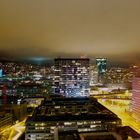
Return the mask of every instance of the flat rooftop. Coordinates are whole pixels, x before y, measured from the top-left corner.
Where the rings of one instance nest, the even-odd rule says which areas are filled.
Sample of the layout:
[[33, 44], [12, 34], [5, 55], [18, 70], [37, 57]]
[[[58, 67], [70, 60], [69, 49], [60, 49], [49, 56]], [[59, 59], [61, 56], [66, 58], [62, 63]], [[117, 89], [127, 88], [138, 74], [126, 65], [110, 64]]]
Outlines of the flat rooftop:
[[[81, 121], [85, 120], [100, 121], [107, 121], [105, 122], [116, 121], [121, 122], [121, 121], [116, 114], [115, 114], [99, 103], [98, 103], [96, 99], [92, 98], [60, 98], [58, 99], [53, 99], [45, 102], [37, 108], [36, 109], [33, 115], [29, 120], [32, 121], [46, 121], [44, 122], [51, 121], [74, 121], [81, 120]], [[81, 110], [82, 108], [82, 112]]]
[[59, 57], [61, 58], [57, 58], [53, 59], [56, 61], [60, 60], [58, 61], [63, 60], [81, 60], [79, 61], [84, 60], [88, 60], [89, 61], [91, 59], [87, 58], [63, 58]]
[[59, 135], [59, 140], [81, 140], [79, 135], [78, 132], [79, 131], [62, 131], [64, 132], [59, 132], [58, 137]]
[[[78, 109], [86, 109], [83, 111], [88, 111], [90, 115], [91, 114], [93, 113], [102, 114], [110, 114], [115, 115], [115, 114], [99, 103], [97, 101], [95, 98], [60, 98], [58, 99], [53, 99], [48, 101], [44, 101], [43, 104], [40, 105], [36, 110], [36, 115], [42, 114], [42, 110], [44, 110], [44, 115], [47, 115], [48, 113], [48, 109], [51, 108], [55, 108], [58, 112], [55, 113], [58, 114], [56, 113], [61, 112], [62, 107], [63, 109], [68, 108], [72, 108], [74, 107]], [[76, 114], [78, 113], [77, 111]]]
[[51, 121], [72, 121], [76, 120], [74, 121], [79, 120], [79, 121], [82, 120], [80, 121], [85, 120], [97, 120], [101, 121], [99, 120], [110, 121], [116, 121], [116, 120], [120, 121], [120, 120], [116, 115], [104, 114], [98, 114], [94, 113], [96, 114], [83, 113], [76, 115], [71, 114], [67, 113], [66, 114], [60, 115], [44, 116], [46, 115], [36, 115], [31, 118], [32, 121], [46, 121], [44, 122]]
[[80, 135], [80, 139], [83, 140], [123, 140], [121, 138], [117, 133], [113, 132], [92, 132], [88, 133], [78, 134]]

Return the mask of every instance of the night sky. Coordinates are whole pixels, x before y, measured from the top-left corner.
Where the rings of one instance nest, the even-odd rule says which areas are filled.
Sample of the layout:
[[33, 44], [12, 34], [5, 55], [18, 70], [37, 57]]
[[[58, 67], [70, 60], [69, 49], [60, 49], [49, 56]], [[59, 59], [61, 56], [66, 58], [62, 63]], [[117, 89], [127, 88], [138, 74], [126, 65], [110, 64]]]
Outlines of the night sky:
[[86, 56], [91, 58], [102, 57], [107, 57], [107, 58], [115, 61], [130, 62], [139, 62], [140, 58], [140, 0], [1, 0], [0, 3], [0, 59], [31, 59], [38, 60], [45, 59], [49, 60], [55, 57], [75, 57]]

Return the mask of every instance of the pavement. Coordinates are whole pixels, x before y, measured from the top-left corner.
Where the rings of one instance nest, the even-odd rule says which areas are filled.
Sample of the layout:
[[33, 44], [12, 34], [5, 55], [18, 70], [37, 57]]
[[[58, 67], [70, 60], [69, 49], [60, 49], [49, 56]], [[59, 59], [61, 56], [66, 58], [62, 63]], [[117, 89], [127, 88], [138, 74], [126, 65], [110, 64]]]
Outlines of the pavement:
[[133, 118], [131, 114], [128, 112], [126, 112], [124, 108], [123, 107], [123, 106], [116, 105], [112, 105], [108, 103], [106, 103], [106, 102], [101, 100], [100, 98], [98, 101], [100, 103], [110, 110], [118, 116], [122, 121], [122, 125], [125, 126], [129, 126], [133, 129], [138, 133], [140, 134], [140, 122]]

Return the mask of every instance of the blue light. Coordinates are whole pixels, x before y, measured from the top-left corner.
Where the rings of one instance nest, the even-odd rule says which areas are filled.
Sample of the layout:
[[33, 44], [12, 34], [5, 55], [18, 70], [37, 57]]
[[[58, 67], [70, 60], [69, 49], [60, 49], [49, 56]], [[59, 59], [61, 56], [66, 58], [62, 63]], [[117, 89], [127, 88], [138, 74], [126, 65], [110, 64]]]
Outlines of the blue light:
[[4, 76], [3, 75], [3, 71], [4, 70], [0, 69], [0, 77]]

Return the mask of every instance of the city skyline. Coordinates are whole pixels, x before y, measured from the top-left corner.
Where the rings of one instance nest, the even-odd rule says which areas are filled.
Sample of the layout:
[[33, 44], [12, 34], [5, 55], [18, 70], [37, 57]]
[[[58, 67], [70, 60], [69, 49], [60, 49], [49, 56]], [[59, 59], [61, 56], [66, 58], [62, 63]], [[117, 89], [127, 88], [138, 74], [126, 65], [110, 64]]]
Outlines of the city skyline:
[[99, 134], [103, 138], [104, 130], [109, 136], [111, 131], [121, 137], [126, 136], [124, 137], [140, 138], [140, 124], [139, 119], [133, 117], [139, 111], [138, 107], [139, 103], [135, 104], [135, 98], [137, 102], [137, 92], [135, 91], [139, 89], [138, 84], [139, 81], [134, 79], [140, 71], [140, 67], [136, 66], [132, 66], [127, 68], [112, 67], [106, 71], [106, 64], [109, 62], [104, 58], [98, 58], [96, 65], [89, 65], [89, 58], [56, 58], [53, 66], [39, 65], [34, 65], [25, 63], [7, 62], [1, 63], [0, 92], [0, 106], [1, 110], [0, 115], [1, 116], [0, 123], [0, 138], [11, 139], [20, 139], [21, 136], [24, 140], [31, 139], [38, 139], [40, 136], [42, 139], [58, 137], [60, 134], [56, 136], [55, 129], [71, 132], [71, 130], [76, 130], [78, 134], [82, 132], [84, 133], [88, 131], [88, 135], [94, 132]]
[[139, 100], [140, 88], [140, 24], [140, 0], [119, 0], [115, 1], [111, 0], [40, 0], [4, 0], [0, 2], [0, 139], [17, 140], [23, 139], [28, 140], [46, 139], [55, 140], [66, 140], [109, 139], [113, 140], [140, 139], [140, 104]]
[[102, 57], [106, 57], [110, 60], [117, 62], [130, 63], [139, 63], [140, 58], [139, 54], [140, 50], [140, 36], [140, 31], [139, 27], [140, 19], [140, 8], [139, 10], [140, 1], [122, 0], [115, 1], [109, 0], [105, 1], [99, 0], [87, 0], [89, 1], [79, 0], [75, 1], [73, 0], [69, 1], [59, 0], [61, 1], [54, 0], [56, 1], [42, 0], [41, 2], [37, 0], [23, 1], [17, 1], [19, 0], [12, 1], [8, 0], [6, 1], [2, 1], [0, 5], [0, 55], [0, 60], [20, 60], [24, 59], [29, 60], [51, 60], [56, 57], [60, 56], [65, 57], [73, 57], [86, 56], [90, 58]]

